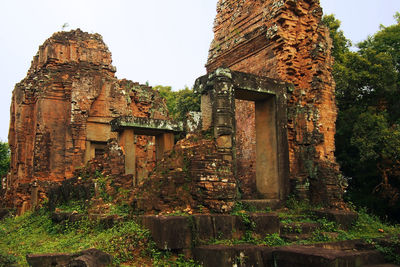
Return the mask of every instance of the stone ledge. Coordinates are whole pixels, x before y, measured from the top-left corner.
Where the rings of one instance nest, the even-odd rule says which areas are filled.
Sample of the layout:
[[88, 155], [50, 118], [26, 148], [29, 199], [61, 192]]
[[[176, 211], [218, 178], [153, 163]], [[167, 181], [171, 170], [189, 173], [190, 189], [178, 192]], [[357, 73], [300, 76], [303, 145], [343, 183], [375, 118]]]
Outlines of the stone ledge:
[[346, 230], [350, 228], [356, 221], [358, 219], [358, 215], [357, 213], [352, 211], [334, 210], [324, 209], [326, 210], [317, 210], [313, 211], [316, 216], [320, 218], [326, 218], [326, 219], [334, 222], [341, 228]]
[[354, 251], [349, 251], [326, 249], [318, 247], [304, 246], [292, 246], [271, 248], [271, 247], [243, 244], [234, 246], [220, 245], [212, 245], [200, 246], [193, 249], [193, 253], [194, 259], [206, 267], [211, 266], [225, 267], [238, 266], [257, 266], [261, 267], [265, 266], [292, 267], [329, 267], [346, 266], [350, 267], [363, 266], [366, 264], [385, 264], [384, 257], [377, 251], [372, 250]]
[[151, 215], [147, 216], [141, 216], [140, 219], [143, 226], [149, 230], [157, 247], [157, 248], [165, 250], [177, 250], [186, 249], [191, 247], [192, 233], [191, 233], [189, 217], [181, 216], [154, 216]]
[[[235, 238], [240, 239], [249, 229], [240, 216], [217, 214], [199, 214], [190, 216], [154, 216], [156, 215], [140, 216], [139, 219], [143, 226], [149, 230], [153, 238], [159, 249], [168, 249], [177, 250], [188, 249], [196, 244], [209, 241], [215, 239], [230, 239]], [[250, 220], [255, 222], [255, 227], [251, 229], [254, 234], [259, 237], [265, 236], [266, 234], [279, 233], [280, 228], [279, 219], [277, 215], [273, 213], [263, 214], [258, 213], [248, 214]]]

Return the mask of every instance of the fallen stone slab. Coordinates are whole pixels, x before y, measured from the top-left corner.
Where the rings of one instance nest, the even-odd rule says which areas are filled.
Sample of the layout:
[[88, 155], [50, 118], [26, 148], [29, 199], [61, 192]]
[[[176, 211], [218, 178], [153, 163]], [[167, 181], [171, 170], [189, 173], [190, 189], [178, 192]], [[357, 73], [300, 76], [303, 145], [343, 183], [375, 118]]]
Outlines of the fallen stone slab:
[[67, 221], [72, 222], [77, 222], [82, 220], [85, 216], [86, 215], [74, 212], [54, 212], [51, 214], [51, 218], [54, 223], [62, 223]]
[[55, 267], [53, 266], [62, 267], [100, 267], [107, 266], [112, 263], [112, 256], [108, 254], [97, 249], [91, 248], [93, 249], [84, 250], [80, 252], [76, 253], [60, 253], [38, 254], [28, 254], [26, 257], [29, 266], [34, 267]]
[[99, 250], [95, 249], [90, 249], [88, 250], [82, 251], [80, 256], [76, 257], [73, 259], [68, 263], [68, 267], [98, 267], [107, 266], [112, 263], [112, 256]]

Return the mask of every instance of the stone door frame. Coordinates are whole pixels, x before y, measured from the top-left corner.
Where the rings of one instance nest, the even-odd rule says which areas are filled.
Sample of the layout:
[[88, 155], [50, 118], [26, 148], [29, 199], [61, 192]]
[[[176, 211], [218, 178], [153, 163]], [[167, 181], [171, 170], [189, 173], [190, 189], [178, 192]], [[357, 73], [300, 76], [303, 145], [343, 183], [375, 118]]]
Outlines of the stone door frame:
[[256, 156], [257, 160], [256, 175], [257, 190], [263, 199], [271, 199], [284, 200], [289, 192], [289, 152], [287, 136], [287, 92], [293, 85], [278, 80], [230, 70], [225, 68], [220, 68], [215, 71], [197, 79], [195, 85], [195, 90], [201, 94], [202, 131], [211, 131], [216, 141], [219, 153], [223, 155], [224, 159], [232, 161], [234, 168], [233, 172], [236, 176], [236, 141], [235, 99], [255, 101], [256, 111], [256, 137], [257, 147]]
[[174, 134], [182, 132], [182, 126], [179, 124], [171, 120], [163, 120], [129, 116], [125, 116], [114, 119], [110, 123], [112, 132], [118, 132], [118, 143], [123, 149], [125, 156], [125, 174], [131, 174], [134, 176], [134, 180], [138, 178], [135, 177], [136, 169], [136, 150], [134, 138], [135, 135], [155, 136], [156, 161], [161, 160], [165, 152], [172, 151], [174, 144]]

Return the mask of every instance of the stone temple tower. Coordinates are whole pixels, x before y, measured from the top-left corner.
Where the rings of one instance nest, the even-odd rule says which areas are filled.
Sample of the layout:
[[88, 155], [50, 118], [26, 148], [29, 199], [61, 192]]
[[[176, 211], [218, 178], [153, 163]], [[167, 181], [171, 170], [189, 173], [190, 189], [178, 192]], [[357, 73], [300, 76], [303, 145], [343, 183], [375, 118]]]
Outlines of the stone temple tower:
[[[334, 155], [335, 143], [334, 145], [335, 125], [337, 113], [334, 94], [335, 84], [331, 73], [333, 62], [331, 52], [332, 44], [327, 27], [321, 23], [322, 9], [318, 0], [219, 0], [214, 25], [215, 35], [210, 47], [208, 61], [206, 65], [208, 73], [222, 67], [237, 71], [278, 79], [293, 85], [285, 95], [287, 103], [287, 132], [290, 173], [290, 192], [302, 198], [331, 205], [340, 205], [342, 194], [340, 176]], [[242, 193], [245, 198], [253, 198], [257, 192], [255, 167], [256, 163], [255, 102], [236, 99], [236, 143], [237, 175], [243, 189]]]

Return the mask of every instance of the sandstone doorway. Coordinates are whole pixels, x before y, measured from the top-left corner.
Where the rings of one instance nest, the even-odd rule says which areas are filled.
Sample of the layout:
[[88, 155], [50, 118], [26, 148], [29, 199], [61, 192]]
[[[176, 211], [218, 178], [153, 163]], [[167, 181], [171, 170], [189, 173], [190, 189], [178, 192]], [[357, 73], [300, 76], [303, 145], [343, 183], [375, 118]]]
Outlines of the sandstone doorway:
[[253, 188], [243, 188], [244, 198], [250, 198], [273, 199], [279, 199], [281, 183], [279, 178], [278, 163], [277, 131], [275, 95], [249, 91], [238, 88], [235, 90], [236, 124], [236, 157], [238, 169], [238, 178], [242, 177], [241, 185]]
[[[233, 172], [241, 192], [247, 191], [252, 192], [246, 196], [242, 194], [240, 198], [258, 200], [266, 202], [277, 203], [285, 199], [289, 190], [289, 152], [287, 134], [287, 92], [291, 85], [282, 81], [265, 77], [220, 68], [215, 71], [197, 79], [195, 85], [195, 90], [201, 94], [202, 129], [213, 134], [217, 144], [218, 152], [223, 155], [225, 160], [232, 161], [234, 168]], [[247, 132], [243, 136], [242, 132]]]

